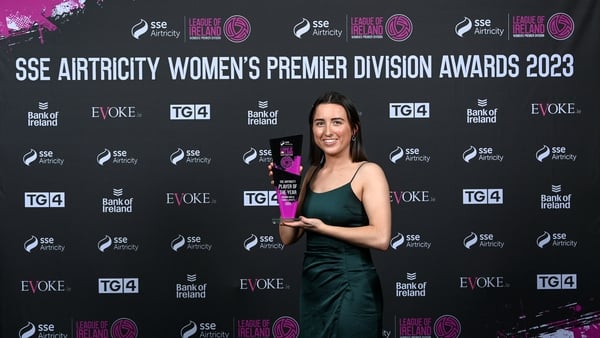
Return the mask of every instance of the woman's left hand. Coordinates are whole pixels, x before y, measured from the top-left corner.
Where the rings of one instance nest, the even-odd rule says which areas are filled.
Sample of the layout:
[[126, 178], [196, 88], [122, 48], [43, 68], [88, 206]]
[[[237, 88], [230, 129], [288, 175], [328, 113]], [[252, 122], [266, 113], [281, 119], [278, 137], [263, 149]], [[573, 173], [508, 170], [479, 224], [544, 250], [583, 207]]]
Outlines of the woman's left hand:
[[298, 221], [286, 221], [282, 224], [286, 226], [300, 228], [308, 230], [314, 230], [318, 228], [319, 226], [323, 225], [323, 223], [320, 219], [314, 218], [307, 218], [303, 216], [300, 216]]

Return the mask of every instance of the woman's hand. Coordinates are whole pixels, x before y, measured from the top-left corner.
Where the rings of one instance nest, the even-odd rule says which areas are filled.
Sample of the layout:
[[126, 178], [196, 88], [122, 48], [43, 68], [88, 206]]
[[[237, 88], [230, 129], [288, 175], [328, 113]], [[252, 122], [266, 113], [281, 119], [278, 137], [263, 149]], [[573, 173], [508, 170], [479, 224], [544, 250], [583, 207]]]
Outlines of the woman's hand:
[[271, 180], [270, 181], [271, 185], [274, 185], [273, 174], [273, 166], [274, 166], [273, 162], [270, 162], [267, 167], [268, 171], [268, 175]]
[[286, 226], [294, 228], [299, 228], [307, 230], [316, 230], [321, 226], [324, 224], [320, 219], [314, 218], [307, 218], [303, 216], [300, 216], [298, 221], [283, 221], [281, 224], [284, 226]]
[[[273, 177], [273, 170], [274, 166], [273, 162], [270, 162], [267, 167], [268, 171], [268, 175], [271, 180], [270, 179], [270, 184], [274, 186], [275, 184]], [[302, 172], [303, 168], [304, 167], [300, 166], [300, 172]]]

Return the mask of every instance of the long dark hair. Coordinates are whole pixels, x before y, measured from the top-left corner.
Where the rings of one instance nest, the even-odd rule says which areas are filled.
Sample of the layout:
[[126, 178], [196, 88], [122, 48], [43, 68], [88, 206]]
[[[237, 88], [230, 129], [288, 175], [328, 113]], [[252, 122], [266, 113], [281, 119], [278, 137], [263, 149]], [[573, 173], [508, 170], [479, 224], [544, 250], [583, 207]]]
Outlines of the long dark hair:
[[316, 99], [312, 106], [308, 119], [310, 134], [310, 141], [309, 156], [311, 165], [316, 166], [322, 166], [324, 162], [324, 154], [322, 150], [318, 148], [314, 141], [314, 134], [312, 130], [312, 126], [316, 107], [320, 104], [329, 103], [341, 105], [345, 110], [350, 124], [351, 130], [356, 131], [350, 145], [350, 154], [353, 162], [365, 161], [367, 160], [367, 156], [362, 144], [362, 132], [361, 123], [359, 117], [358, 109], [351, 99], [339, 92], [331, 91], [325, 93]]

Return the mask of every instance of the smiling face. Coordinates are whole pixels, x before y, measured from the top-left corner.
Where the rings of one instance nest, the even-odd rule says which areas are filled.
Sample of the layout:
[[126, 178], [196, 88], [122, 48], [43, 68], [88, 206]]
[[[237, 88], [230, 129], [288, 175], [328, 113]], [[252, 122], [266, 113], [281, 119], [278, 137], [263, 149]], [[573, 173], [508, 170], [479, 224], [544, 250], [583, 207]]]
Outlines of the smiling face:
[[315, 144], [319, 148], [328, 156], [350, 156], [350, 147], [352, 136], [356, 132], [349, 121], [347, 112], [342, 105], [331, 103], [323, 103], [316, 106], [312, 122], [312, 130]]

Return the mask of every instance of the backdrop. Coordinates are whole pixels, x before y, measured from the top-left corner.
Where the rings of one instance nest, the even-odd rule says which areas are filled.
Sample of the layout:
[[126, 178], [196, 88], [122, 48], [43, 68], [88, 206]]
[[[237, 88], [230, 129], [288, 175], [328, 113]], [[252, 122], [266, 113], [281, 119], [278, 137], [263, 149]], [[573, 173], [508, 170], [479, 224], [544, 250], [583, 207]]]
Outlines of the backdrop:
[[300, 276], [304, 243], [282, 246], [273, 219], [280, 214], [265, 168], [271, 160], [269, 138], [304, 134], [304, 166], [308, 157], [308, 113], [313, 100], [326, 90], [338, 90], [352, 98], [361, 110], [365, 144], [370, 160], [379, 163], [388, 175], [393, 216], [390, 250], [373, 252], [385, 296], [383, 337], [600, 337], [599, 270], [600, 120], [596, 101], [600, 92], [600, 8], [597, 1], [429, 1], [425, 2], [299, 1], [144, 1], [8, 0], [0, 4], [1, 83], [0, 100], [0, 332], [1, 337], [113, 337], [297, 337]]

